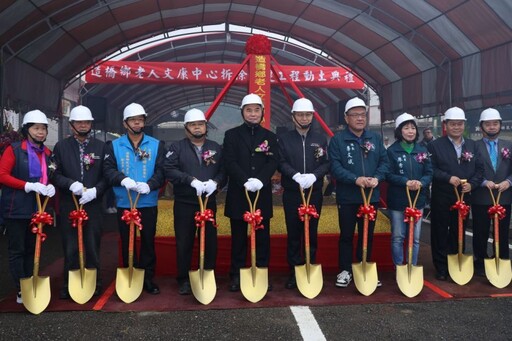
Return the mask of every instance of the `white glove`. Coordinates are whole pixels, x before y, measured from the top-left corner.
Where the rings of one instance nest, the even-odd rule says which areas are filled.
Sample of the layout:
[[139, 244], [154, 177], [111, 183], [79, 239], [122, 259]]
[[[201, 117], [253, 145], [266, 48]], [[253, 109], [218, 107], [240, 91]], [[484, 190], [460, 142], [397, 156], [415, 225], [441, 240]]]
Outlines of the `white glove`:
[[204, 189], [205, 194], [206, 192], [206, 197], [208, 197], [217, 190], [217, 183], [211, 179], [203, 183]]
[[121, 182], [121, 186], [125, 187], [128, 190], [136, 190], [137, 186], [137, 183], [132, 179], [128, 177], [125, 177]]
[[250, 186], [252, 188], [247, 190], [254, 192], [261, 190], [261, 189], [263, 186], [263, 184], [259, 179], [255, 178], [249, 178], [249, 180], [247, 180], [251, 183]]
[[137, 182], [136, 191], [141, 194], [146, 194], [150, 193], [150, 188], [148, 184], [144, 182]]
[[203, 183], [203, 182], [200, 181], [196, 179], [195, 179], [190, 183], [191, 187], [195, 188], [198, 197], [201, 196], [204, 191], [205, 187]]
[[303, 176], [299, 173], [297, 173], [291, 178], [300, 185], [300, 180], [302, 177]]
[[254, 191], [252, 186], [252, 182], [251, 179], [248, 179], [244, 184], [245, 189], [250, 192], [253, 192]]
[[304, 181], [303, 179], [302, 187], [305, 189], [306, 189], [312, 186], [316, 181], [316, 176], [313, 174], [304, 174], [303, 177]]
[[56, 192], [55, 187], [51, 184], [48, 185], [44, 187], [46, 187], [46, 191], [44, 192], [47, 192], [43, 195], [46, 195], [48, 197], [52, 197], [54, 196]]
[[82, 195], [84, 188], [83, 184], [80, 182], [76, 181], [74, 182], [73, 182], [69, 188], [69, 189], [74, 195], [78, 195], [78, 196]]
[[86, 204], [95, 199], [96, 199], [97, 195], [97, 191], [95, 187], [91, 188], [89, 188], [85, 191], [83, 192], [81, 197], [79, 201], [80, 204], [82, 205]]
[[33, 192], [31, 191], [44, 195], [46, 195], [47, 190], [46, 186], [41, 183], [37, 182], [33, 183], [29, 182], [27, 182], [24, 187], [26, 193]]

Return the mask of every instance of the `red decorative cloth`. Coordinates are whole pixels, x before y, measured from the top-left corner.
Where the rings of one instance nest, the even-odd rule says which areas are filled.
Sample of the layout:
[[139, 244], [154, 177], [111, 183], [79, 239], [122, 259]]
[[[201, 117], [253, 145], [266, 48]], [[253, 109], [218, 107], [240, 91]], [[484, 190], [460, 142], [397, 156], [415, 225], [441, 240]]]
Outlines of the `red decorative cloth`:
[[502, 205], [498, 204], [493, 206], [492, 206], [488, 209], [488, 213], [491, 218], [494, 219], [496, 213], [498, 215], [498, 219], [501, 220], [505, 218], [506, 212], [505, 208]]
[[450, 207], [450, 210], [458, 210], [460, 217], [464, 220], [467, 216], [469, 213], [469, 209], [470, 209], [469, 205], [465, 204], [465, 202], [463, 201], [457, 201], [455, 204]]
[[252, 225], [253, 225], [256, 230], [259, 229], [263, 229], [264, 227], [261, 223], [263, 219], [261, 215], [261, 211], [262, 210], [258, 209], [253, 213], [246, 211], [243, 216], [243, 220]]
[[53, 218], [49, 213], [45, 212], [41, 212], [41, 213], [38, 212], [33, 214], [30, 225], [32, 233], [41, 235], [40, 236], [42, 241], [44, 242], [46, 238], [46, 234], [42, 232], [41, 231], [38, 227], [39, 224], [48, 225], [52, 225], [53, 223]]
[[196, 212], [194, 218], [196, 222], [196, 226], [197, 228], [201, 228], [202, 222], [211, 221], [214, 227], [218, 227], [215, 221], [213, 210], [209, 209], [207, 209], [202, 213], [199, 211]]
[[374, 206], [372, 205], [361, 205], [359, 208], [357, 215], [358, 218], [364, 217], [366, 214], [371, 222], [376, 220], [376, 211]]
[[72, 226], [76, 228], [79, 225], [77, 224], [83, 223], [83, 222], [88, 220], [88, 216], [85, 210], [81, 209], [82, 210], [74, 210], [69, 213], [69, 220], [71, 220]]
[[305, 216], [307, 213], [310, 217], [319, 218], [319, 214], [317, 213], [316, 208], [314, 205], [309, 205], [306, 207], [303, 203], [298, 209], [298, 213], [301, 221], [303, 221], [305, 220]]
[[407, 207], [405, 211], [404, 212], [404, 222], [410, 222], [410, 218], [412, 218], [414, 223], [415, 222], [417, 221], [422, 217], [422, 213], [421, 210], [417, 209], [418, 208]]
[[246, 54], [249, 55], [253, 54], [256, 55], [270, 55], [272, 46], [270, 41], [267, 36], [259, 34], [254, 34], [247, 40], [245, 48]]
[[135, 209], [127, 210], [125, 209], [121, 218], [128, 226], [132, 221], [139, 229], [141, 231], [143, 227], [141, 223], [141, 215], [140, 211], [134, 208]]

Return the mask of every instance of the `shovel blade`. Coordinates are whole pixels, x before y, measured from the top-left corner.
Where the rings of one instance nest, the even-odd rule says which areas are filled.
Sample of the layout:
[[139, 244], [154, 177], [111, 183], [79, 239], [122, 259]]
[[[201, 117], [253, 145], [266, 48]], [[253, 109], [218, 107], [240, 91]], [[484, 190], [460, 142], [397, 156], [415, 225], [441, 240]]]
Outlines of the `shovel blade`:
[[84, 276], [82, 277], [80, 269], [69, 271], [68, 280], [68, 287], [69, 293], [71, 297], [76, 303], [80, 304], [84, 304], [88, 302], [92, 297], [96, 289], [97, 269], [84, 269]]
[[463, 255], [453, 254], [447, 256], [449, 274], [454, 282], [460, 285], [464, 285], [468, 283], [472, 278], [474, 273], [473, 256], [471, 255]]
[[414, 266], [414, 265], [410, 267], [410, 274], [409, 272], [408, 265], [398, 265], [396, 268], [396, 280], [399, 288], [402, 293], [406, 296], [410, 298], [417, 296], [422, 290], [424, 282], [423, 277], [423, 266]]
[[214, 270], [203, 270], [202, 281], [200, 270], [194, 271], [189, 271], [189, 276], [191, 288], [193, 294], [196, 299], [202, 304], [207, 305], [212, 302], [215, 297], [217, 288], [215, 279]]
[[27, 310], [33, 314], [37, 315], [44, 311], [49, 304], [51, 298], [50, 279], [48, 276], [41, 277], [37, 276], [36, 277], [32, 276], [33, 277], [25, 278], [20, 280], [22, 298], [23, 300], [23, 304]]
[[376, 290], [378, 282], [377, 266], [375, 262], [367, 262], [364, 267], [362, 262], [360, 263], [353, 263], [352, 265], [353, 277], [355, 285], [358, 291], [363, 295], [368, 296], [372, 294]]
[[118, 268], [116, 276], [116, 292], [118, 296], [123, 302], [128, 303], [132, 303], [141, 295], [143, 287], [144, 279], [144, 269], [133, 268], [133, 271], [131, 281], [130, 280], [130, 275], [129, 268]]
[[306, 265], [295, 266], [295, 274], [298, 290], [307, 298], [312, 299], [316, 297], [321, 291], [323, 287], [323, 281], [322, 268], [320, 264], [314, 264], [316, 265], [309, 264], [309, 277], [308, 274], [308, 270]]
[[509, 259], [484, 259], [485, 272], [488, 279], [490, 283], [496, 287], [501, 289], [509, 285], [512, 279], [512, 275], [511, 262]]
[[256, 268], [255, 269], [249, 268], [244, 269], [240, 269], [240, 288], [243, 295], [247, 300], [253, 303], [260, 301], [266, 294], [268, 289], [268, 268]]

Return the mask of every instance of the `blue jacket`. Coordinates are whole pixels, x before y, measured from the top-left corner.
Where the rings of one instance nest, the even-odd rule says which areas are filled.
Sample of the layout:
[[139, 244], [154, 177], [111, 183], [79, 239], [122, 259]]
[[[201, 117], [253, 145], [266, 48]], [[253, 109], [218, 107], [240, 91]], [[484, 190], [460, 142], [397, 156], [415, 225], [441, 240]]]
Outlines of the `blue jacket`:
[[[157, 206], [158, 194], [160, 188], [163, 184], [164, 176], [163, 168], [164, 154], [164, 148], [162, 143], [154, 138], [145, 134], [139, 146], [139, 150], [144, 151], [149, 156], [142, 158], [137, 155], [136, 151], [126, 135], [124, 135], [119, 138], [107, 144], [105, 148], [104, 169], [104, 174], [107, 179], [114, 187], [114, 191], [118, 207], [123, 208], [129, 208], [130, 205], [126, 189], [119, 184], [126, 176], [138, 182], [146, 182], [149, 186], [151, 191], [149, 194], [140, 196], [137, 207], [140, 208]], [[136, 196], [136, 191], [131, 191], [131, 196], [134, 201]]]
[[[331, 162], [331, 174], [336, 178], [336, 196], [338, 204], [362, 204], [363, 200], [359, 188], [355, 183], [357, 178], [361, 176], [374, 177], [381, 181], [385, 179], [388, 171], [388, 158], [381, 137], [377, 134], [371, 131], [365, 130], [359, 139], [347, 129], [340, 132], [336, 133], [329, 143], [328, 151], [328, 155]], [[378, 203], [380, 194], [378, 186], [374, 191], [371, 200], [372, 203]], [[364, 149], [365, 142], [369, 148]]]
[[[405, 188], [407, 180], [420, 180], [422, 187], [416, 204], [416, 208], [422, 209], [426, 205], [427, 192], [431, 183], [433, 174], [431, 161], [427, 149], [420, 144], [416, 143], [410, 155], [404, 150], [399, 141], [395, 141], [387, 150], [390, 166], [390, 170], [386, 177], [389, 184], [388, 190], [387, 201], [388, 209], [392, 210], [403, 211], [409, 204]], [[418, 155], [423, 156], [427, 156], [427, 158], [420, 162], [418, 160]], [[411, 200], [414, 200], [416, 193], [411, 191]]]

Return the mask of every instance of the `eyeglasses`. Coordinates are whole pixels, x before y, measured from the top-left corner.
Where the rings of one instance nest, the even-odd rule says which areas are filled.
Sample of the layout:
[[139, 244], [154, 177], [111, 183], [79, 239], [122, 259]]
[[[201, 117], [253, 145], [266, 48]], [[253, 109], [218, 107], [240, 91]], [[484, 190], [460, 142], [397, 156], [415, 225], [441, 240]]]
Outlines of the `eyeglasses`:
[[350, 113], [352, 114], [347, 114], [348, 117], [355, 118], [366, 118], [366, 113]]

